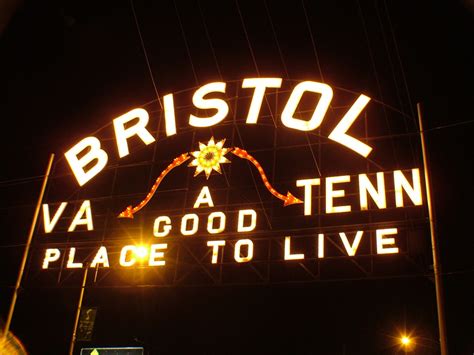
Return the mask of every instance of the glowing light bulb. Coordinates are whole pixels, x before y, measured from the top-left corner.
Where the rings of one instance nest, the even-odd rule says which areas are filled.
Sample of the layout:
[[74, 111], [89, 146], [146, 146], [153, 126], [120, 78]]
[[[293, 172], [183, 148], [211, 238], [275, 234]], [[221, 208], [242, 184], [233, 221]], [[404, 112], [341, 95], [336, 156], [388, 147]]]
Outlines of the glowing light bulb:
[[145, 246], [137, 246], [134, 251], [135, 255], [138, 260], [142, 260], [146, 258], [148, 254], [148, 248]]
[[405, 336], [404, 335], [401, 339], [401, 343], [406, 346], [410, 344], [411, 343], [411, 339], [409, 337]]

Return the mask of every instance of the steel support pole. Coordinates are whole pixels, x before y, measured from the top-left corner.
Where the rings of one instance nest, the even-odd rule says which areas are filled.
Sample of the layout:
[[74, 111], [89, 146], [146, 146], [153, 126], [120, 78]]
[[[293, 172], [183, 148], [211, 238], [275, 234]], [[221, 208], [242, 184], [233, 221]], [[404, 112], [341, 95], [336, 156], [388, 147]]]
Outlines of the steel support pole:
[[428, 208], [432, 249], [433, 265], [435, 284], [437, 307], [438, 321], [439, 335], [441, 355], [448, 355], [447, 336], [444, 307], [444, 294], [443, 287], [440, 264], [439, 263], [439, 250], [436, 235], [434, 210], [433, 210], [431, 196], [431, 186], [429, 174], [428, 163], [422, 119], [422, 113], [421, 104], [417, 102], [417, 109], [419, 124], [424, 169], [425, 185]]
[[77, 332], [77, 328], [79, 321], [83, 298], [84, 295], [87, 278], [87, 276], [89, 268], [89, 264], [87, 264], [84, 270], [84, 274], [81, 288], [77, 307], [73, 331], [71, 339], [69, 351], [69, 355], [73, 355], [75, 343], [76, 341]]
[[33, 236], [35, 229], [41, 206], [46, 188], [52, 165], [54, 158], [54, 154], [51, 154], [43, 181], [39, 197], [37, 203], [32, 222], [30, 227], [26, 244], [19, 270], [18, 275], [13, 294], [7, 318], [5, 324], [3, 332], [2, 341], [5, 340], [8, 335], [18, 295], [18, 291], [20, 287], [29, 253]]

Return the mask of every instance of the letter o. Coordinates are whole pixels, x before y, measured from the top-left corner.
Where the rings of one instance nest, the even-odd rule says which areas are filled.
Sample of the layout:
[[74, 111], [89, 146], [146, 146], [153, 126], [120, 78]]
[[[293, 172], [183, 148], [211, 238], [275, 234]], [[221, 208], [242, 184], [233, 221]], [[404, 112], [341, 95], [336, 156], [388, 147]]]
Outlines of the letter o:
[[[302, 131], [311, 131], [319, 127], [326, 113], [333, 96], [332, 88], [327, 84], [311, 81], [305, 81], [296, 85], [291, 94], [289, 99], [282, 112], [281, 117], [282, 122], [286, 127], [296, 129]], [[296, 118], [293, 116], [302, 97], [306, 91], [316, 93], [322, 94], [309, 121]]]
[[[207, 231], [211, 234], [216, 234], [221, 233], [224, 231], [226, 222], [226, 217], [224, 213], [219, 211], [215, 212], [212, 212], [208, 217]], [[217, 228], [214, 228], [214, 220], [219, 217], [219, 224]]]
[[[235, 243], [234, 254], [234, 258], [238, 263], [249, 262], [253, 257], [253, 243], [251, 240], [247, 239], [241, 239], [243, 240], [239, 240]], [[246, 245], [247, 247], [247, 255], [245, 256], [241, 256], [241, 249], [242, 245]]]
[[[185, 215], [184, 215], [181, 221], [181, 234], [184, 235], [192, 235], [196, 233], [198, 229], [199, 221], [199, 217], [195, 214], [187, 214]], [[187, 229], [189, 220], [192, 220], [192, 227], [191, 229]]]

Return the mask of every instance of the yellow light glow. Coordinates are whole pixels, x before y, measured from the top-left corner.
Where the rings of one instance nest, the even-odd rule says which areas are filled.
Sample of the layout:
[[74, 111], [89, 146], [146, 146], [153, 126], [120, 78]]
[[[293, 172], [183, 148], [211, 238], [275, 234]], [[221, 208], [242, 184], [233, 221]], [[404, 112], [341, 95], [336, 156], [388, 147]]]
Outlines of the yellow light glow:
[[210, 191], [208, 186], [203, 186], [197, 198], [193, 207], [194, 208], [199, 208], [201, 204], [205, 204], [209, 205], [206, 207], [214, 207], [214, 205]]
[[210, 175], [213, 170], [221, 174], [221, 169], [220, 164], [230, 162], [225, 156], [228, 152], [230, 148], [223, 148], [226, 139], [224, 139], [216, 143], [215, 144], [213, 136], [209, 141], [207, 145], [199, 142], [199, 151], [190, 152], [192, 153], [190, 154], [196, 158], [187, 166], [192, 167], [196, 167], [195, 176], [204, 171], [207, 179], [208, 179]]
[[297, 180], [296, 182], [296, 186], [300, 187], [304, 187], [304, 215], [311, 215], [312, 213], [312, 186], [320, 185], [320, 179], [318, 178], [315, 178], [311, 179], [305, 179]]
[[361, 94], [334, 129], [330, 134], [328, 138], [343, 145], [356, 152], [364, 157], [368, 156], [372, 150], [372, 148], [346, 133], [352, 125], [361, 112], [365, 107], [370, 100], [370, 98], [366, 96]]
[[291, 238], [290, 236], [286, 236], [285, 238], [284, 245], [284, 260], [300, 260], [305, 258], [304, 254], [292, 254], [291, 251]]
[[348, 240], [346, 234], [343, 232], [339, 233], [339, 235], [347, 253], [350, 257], [355, 255], [363, 235], [363, 231], [357, 231], [354, 239], [352, 243], [352, 245]]
[[402, 345], [406, 346], [411, 344], [411, 339], [409, 337], [405, 336], [403, 336], [402, 338], [401, 336], [401, 341]]
[[[296, 129], [302, 131], [311, 131], [319, 127], [323, 119], [331, 101], [332, 100], [333, 92], [331, 87], [323, 83], [309, 81], [305, 81], [296, 85], [291, 94], [289, 99], [282, 112], [281, 117], [282, 122], [286, 127]], [[296, 118], [293, 116], [302, 97], [305, 92], [321, 93], [321, 95], [310, 120], [308, 121]]]
[[50, 233], [52, 232], [60, 217], [64, 211], [67, 205], [67, 202], [62, 202], [56, 211], [54, 215], [52, 221], [50, 218], [49, 206], [48, 204], [44, 204], [42, 205], [43, 215], [43, 221], [44, 229], [45, 233]]
[[345, 197], [345, 190], [333, 190], [333, 184], [350, 182], [350, 178], [349, 174], [344, 176], [330, 177], [326, 178], [325, 182], [326, 188], [326, 213], [342, 213], [351, 211], [351, 205], [337, 206], [333, 206], [333, 198]]
[[213, 264], [217, 264], [218, 258], [219, 246], [225, 246], [225, 243], [227, 243], [223, 240], [212, 240], [214, 241], [209, 241], [207, 242], [207, 246], [212, 247], [212, 254], [211, 263]]
[[[101, 147], [100, 141], [95, 137], [86, 137], [66, 152], [65, 156], [70, 166], [79, 185], [82, 186], [99, 173], [105, 166], [108, 160], [108, 155]], [[92, 166], [89, 164], [96, 160], [96, 163]], [[83, 169], [88, 166], [87, 172]], [[77, 157], [81, 154], [81, 158]]]
[[102, 264], [103, 267], [107, 268], [110, 266], [109, 263], [107, 250], [105, 246], [101, 246], [95, 256], [91, 264], [91, 268], [93, 268], [100, 264]]
[[176, 122], [174, 104], [173, 94], [168, 94], [163, 97], [164, 111], [165, 122], [166, 130], [166, 135], [169, 136], [176, 134]]
[[[376, 230], [376, 238], [377, 254], [392, 254], [399, 253], [399, 251], [398, 247], [395, 247], [395, 240], [394, 238], [385, 238], [386, 235], [396, 235], [398, 232], [397, 228], [387, 228], [389, 229], [384, 229]], [[390, 248], [385, 246], [390, 245], [394, 246]]]
[[[211, 234], [216, 234], [221, 233], [224, 231], [226, 223], [226, 217], [224, 213], [219, 211], [215, 211], [217, 212], [213, 212], [208, 216], [207, 231]], [[217, 227], [214, 227], [214, 221], [215, 219], [219, 219], [219, 223]]]
[[55, 261], [59, 260], [61, 254], [59, 249], [55, 248], [49, 248], [45, 250], [45, 256], [43, 260], [42, 268], [44, 269], [48, 269], [49, 265], [49, 263], [55, 262]]
[[69, 251], [68, 259], [66, 268], [81, 268], [83, 267], [83, 263], [75, 263], [74, 261], [76, 249], [77, 248], [71, 247]]
[[[187, 214], [185, 215], [184, 215], [181, 221], [181, 234], [186, 236], [190, 235], [194, 235], [197, 232], [199, 223], [199, 217], [195, 214]], [[188, 229], [188, 221], [191, 221], [192, 223], [191, 229]]]
[[[253, 256], [254, 245], [252, 241], [248, 239], [241, 239], [243, 240], [239, 240], [235, 243], [234, 256], [235, 261], [239, 263], [248, 262], [252, 260]], [[241, 253], [241, 249], [243, 245], [247, 246], [247, 255], [242, 257]]]
[[[77, 226], [80, 225], [87, 225], [87, 230], [91, 231], [92, 229], [93, 231], [93, 225], [91, 207], [90, 200], [84, 200], [79, 210], [76, 214], [68, 229], [68, 233], [74, 231]], [[83, 218], [83, 217], [85, 213], [85, 218]]]
[[411, 185], [400, 170], [393, 171], [394, 177], [394, 183], [396, 203], [396, 207], [404, 207], [403, 190], [404, 190], [411, 200], [415, 206], [422, 205], [422, 192], [421, 187], [420, 174], [419, 169], [412, 169], [412, 177], [413, 185]]
[[383, 209], [386, 208], [386, 197], [385, 192], [384, 173], [379, 171], [376, 175], [377, 179], [377, 189], [373, 186], [366, 174], [359, 174], [359, 188], [360, 202], [361, 210], [368, 210], [368, 204], [367, 193], [369, 193], [373, 200], [376, 204], [379, 209]]
[[163, 266], [167, 263], [166, 262], [165, 260], [159, 260], [164, 258], [164, 252], [158, 250], [163, 250], [167, 249], [167, 244], [165, 243], [161, 243], [159, 244], [154, 244], [150, 246], [149, 266]]
[[[136, 135], [147, 145], [156, 142], [154, 138], [146, 128], [149, 120], [149, 116], [147, 111], [141, 108], [136, 108], [113, 120], [114, 127], [119, 156], [121, 158], [129, 155], [129, 150], [127, 140]], [[138, 117], [138, 121], [134, 124], [125, 128], [125, 125]]]
[[[255, 210], [251, 209], [246, 209], [244, 210], [239, 210], [238, 219], [237, 232], [249, 232], [254, 230], [256, 226], [257, 219], [257, 215]], [[246, 225], [245, 224], [245, 220], [247, 216], [250, 216], [250, 224]]]
[[154, 222], [153, 231], [154, 236], [157, 237], [165, 237], [169, 234], [171, 229], [172, 229], [171, 223], [171, 219], [167, 216], [161, 216], [157, 218], [156, 218]]
[[137, 245], [134, 251], [134, 254], [139, 262], [145, 259], [148, 255], [148, 248], [147, 246], [139, 245], [138, 247]]
[[258, 119], [265, 93], [266, 88], [281, 88], [282, 78], [245, 78], [242, 84], [242, 88], [255, 88], [248, 114], [246, 121], [247, 124], [256, 124]]
[[212, 126], [222, 121], [227, 116], [229, 109], [226, 101], [217, 98], [211, 99], [206, 99], [204, 98], [207, 94], [215, 92], [220, 93], [225, 93], [226, 83], [222, 82], [214, 82], [205, 85], [198, 89], [194, 94], [192, 100], [195, 107], [201, 109], [207, 110], [208, 109], [216, 109], [217, 111], [214, 116], [206, 117], [198, 117], [191, 114], [189, 120], [189, 125], [196, 127], [207, 127]]

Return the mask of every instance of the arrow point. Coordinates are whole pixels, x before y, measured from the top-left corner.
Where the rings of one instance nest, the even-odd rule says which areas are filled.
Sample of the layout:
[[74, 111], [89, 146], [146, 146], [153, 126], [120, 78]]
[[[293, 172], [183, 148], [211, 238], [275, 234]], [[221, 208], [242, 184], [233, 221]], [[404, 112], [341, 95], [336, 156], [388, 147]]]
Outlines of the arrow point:
[[130, 205], [123, 211], [118, 215], [118, 218], [127, 218], [131, 219], [135, 218], [133, 216], [132, 206]]
[[289, 205], [298, 204], [304, 203], [303, 202], [303, 201], [299, 199], [294, 196], [289, 192], [288, 191], [285, 199], [284, 204], [285, 207]]

